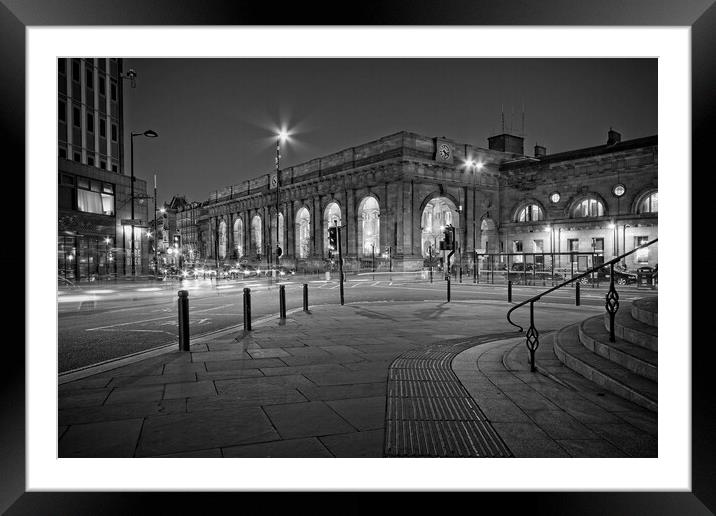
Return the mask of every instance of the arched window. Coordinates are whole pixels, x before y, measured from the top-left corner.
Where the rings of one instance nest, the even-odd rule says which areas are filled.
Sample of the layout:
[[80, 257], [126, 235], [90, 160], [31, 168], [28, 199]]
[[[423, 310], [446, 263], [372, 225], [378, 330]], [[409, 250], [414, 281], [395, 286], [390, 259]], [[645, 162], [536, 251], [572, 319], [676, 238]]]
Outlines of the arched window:
[[449, 198], [443, 197], [436, 197], [429, 201], [426, 205], [422, 213], [421, 246], [423, 256], [427, 257], [432, 252], [433, 257], [439, 253], [439, 244], [444, 238], [444, 229], [448, 225], [459, 228], [459, 216], [454, 204]]
[[251, 226], [252, 234], [252, 238], [255, 250], [257, 255], [261, 255], [263, 247], [262, 232], [262, 223], [260, 215], [255, 215], [252, 220]]
[[244, 253], [244, 249], [243, 245], [244, 239], [244, 235], [243, 222], [241, 218], [237, 218], [234, 224], [233, 232], [234, 242], [237, 258], [243, 257]]
[[380, 214], [379, 205], [377, 201], [374, 197], [370, 196], [364, 198], [361, 202], [359, 206], [360, 227], [362, 238], [362, 252], [364, 256], [371, 256], [374, 248], [377, 255], [380, 251]]
[[639, 203], [637, 209], [637, 213], [658, 213], [658, 192], [654, 191], [646, 195]]
[[324, 247], [324, 253], [327, 253], [329, 247], [328, 242], [328, 227], [341, 226], [341, 211], [339, 205], [335, 202], [331, 202], [326, 208], [324, 214], [324, 229], [323, 233]]
[[522, 222], [539, 221], [544, 220], [544, 215], [543, 211], [539, 205], [535, 204], [529, 204], [522, 207], [517, 213], [515, 222]]
[[580, 201], [573, 207], [571, 215], [573, 218], [594, 217], [599, 217], [604, 216], [604, 207], [601, 201], [593, 197], [589, 197]]
[[310, 250], [310, 214], [307, 208], [303, 207], [297, 212], [296, 219], [296, 253], [299, 259], [303, 259], [308, 258]]
[[274, 216], [271, 217], [271, 230], [272, 240], [275, 245], [276, 241], [282, 249], [285, 249], [284, 242], [284, 235], [285, 231], [284, 218], [283, 214], [279, 212], [278, 219], [279, 230], [278, 233], [278, 237], [277, 239], [276, 226], [276, 217]]
[[227, 243], [227, 227], [226, 222], [223, 220], [220, 222], [219, 229], [218, 253], [220, 259], [226, 259]]

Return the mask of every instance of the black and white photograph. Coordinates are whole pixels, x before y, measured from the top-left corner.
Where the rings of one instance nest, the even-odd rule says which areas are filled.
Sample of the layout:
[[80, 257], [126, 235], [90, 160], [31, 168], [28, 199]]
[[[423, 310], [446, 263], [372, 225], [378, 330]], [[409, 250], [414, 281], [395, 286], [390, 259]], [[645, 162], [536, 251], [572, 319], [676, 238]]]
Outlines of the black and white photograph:
[[99, 56], [57, 59], [58, 241], [57, 245], [58, 381], [58, 457], [529, 458], [641, 458], [658, 456], [658, 158], [657, 59], [285, 59], [156, 59]]
[[[528, 494], [536, 513], [607, 512], [702, 513], [710, 503], [707, 391], [691, 382], [704, 381], [704, 347], [692, 344], [691, 309], [692, 159], [703, 159], [708, 69], [704, 42], [714, 38], [696, 22], [710, 0], [691, 0], [680, 14], [665, 0], [661, 15], [632, 0], [620, 12], [591, 8], [526, 12], [507, 2], [483, 21], [476, 10], [456, 5], [433, 20], [424, 12], [395, 8], [356, 12], [355, 25], [299, 24], [278, 8], [274, 22], [227, 7], [226, 17], [189, 5], [170, 14], [161, 0], [152, 9], [129, 2], [125, 13], [100, 1], [94, 14], [61, 9], [36, 10], [5, 0], [20, 24], [1, 25], [21, 53], [7, 46], [7, 86], [23, 85], [25, 98], [5, 94], [9, 142], [25, 140], [25, 351], [21, 367], [7, 383], [6, 493], [24, 489], [8, 514], [57, 512], [119, 513], [148, 511], [140, 495], [188, 492], [445, 491], [497, 496]], [[9, 395], [14, 380], [23, 381], [24, 399]]]

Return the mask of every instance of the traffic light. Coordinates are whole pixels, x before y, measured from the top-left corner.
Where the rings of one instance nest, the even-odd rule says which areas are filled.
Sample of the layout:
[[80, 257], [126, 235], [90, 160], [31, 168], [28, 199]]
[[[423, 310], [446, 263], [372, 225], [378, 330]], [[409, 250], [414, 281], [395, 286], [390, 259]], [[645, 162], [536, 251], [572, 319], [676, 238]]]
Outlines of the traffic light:
[[174, 243], [175, 247], [180, 247], [181, 245], [181, 235], [179, 234], [175, 234], [174, 237]]
[[329, 227], [328, 229], [329, 245], [329, 249], [334, 250], [337, 248], [337, 228], [335, 227]]
[[450, 227], [446, 227], [444, 231], [444, 249], [447, 250], [453, 250], [454, 248], [453, 235], [452, 228]]

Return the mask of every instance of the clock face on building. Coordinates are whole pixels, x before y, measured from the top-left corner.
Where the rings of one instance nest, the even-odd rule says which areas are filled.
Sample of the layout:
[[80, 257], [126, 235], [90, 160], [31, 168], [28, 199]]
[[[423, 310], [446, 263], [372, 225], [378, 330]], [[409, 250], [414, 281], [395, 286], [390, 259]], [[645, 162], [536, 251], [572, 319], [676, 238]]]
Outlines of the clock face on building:
[[620, 197], [624, 195], [625, 191], [625, 186], [622, 184], [616, 184], [613, 189], [613, 193], [616, 197]]
[[442, 160], [446, 160], [450, 159], [451, 153], [451, 149], [449, 145], [445, 143], [441, 144], [440, 144], [438, 152], [439, 156]]
[[558, 203], [561, 197], [559, 193], [557, 192], [555, 192], [550, 195], [550, 199], [552, 203]]

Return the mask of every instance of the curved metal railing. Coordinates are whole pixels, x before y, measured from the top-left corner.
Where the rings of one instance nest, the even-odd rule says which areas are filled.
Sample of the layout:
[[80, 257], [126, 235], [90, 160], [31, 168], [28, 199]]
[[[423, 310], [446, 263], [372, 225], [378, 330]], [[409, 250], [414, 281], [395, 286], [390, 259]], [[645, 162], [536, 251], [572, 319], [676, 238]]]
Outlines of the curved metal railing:
[[535, 352], [539, 345], [539, 333], [534, 324], [534, 303], [538, 301], [544, 296], [550, 293], [591, 274], [595, 273], [608, 266], [610, 267], [610, 278], [609, 289], [605, 297], [605, 306], [610, 318], [610, 342], [615, 342], [614, 327], [614, 319], [619, 307], [619, 296], [614, 286], [614, 264], [620, 261], [639, 250], [651, 246], [659, 240], [655, 239], [651, 241], [636, 247], [632, 250], [595, 267], [590, 268], [585, 272], [575, 276], [539, 294], [519, 303], [511, 308], [507, 313], [507, 319], [510, 324], [519, 328], [519, 332], [524, 331], [522, 327], [511, 320], [511, 314], [517, 309], [529, 303], [530, 305], [530, 326], [526, 333], [526, 344], [530, 354], [531, 371], [535, 372], [535, 362], [534, 358]]

